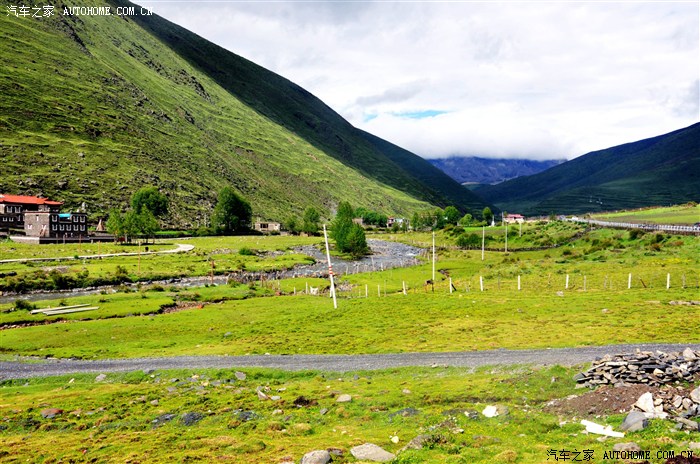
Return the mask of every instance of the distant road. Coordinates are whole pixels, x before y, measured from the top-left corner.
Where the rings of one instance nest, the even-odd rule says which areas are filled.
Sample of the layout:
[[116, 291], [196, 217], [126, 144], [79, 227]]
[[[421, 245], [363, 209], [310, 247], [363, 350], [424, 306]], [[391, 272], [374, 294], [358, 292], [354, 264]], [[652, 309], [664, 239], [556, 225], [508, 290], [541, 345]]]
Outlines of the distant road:
[[499, 350], [435, 353], [414, 353], [347, 355], [288, 355], [216, 356], [194, 356], [151, 358], [117, 359], [91, 361], [55, 359], [27, 362], [0, 362], [0, 380], [18, 379], [87, 373], [94, 374], [145, 370], [228, 368], [272, 368], [290, 371], [313, 370], [340, 372], [387, 369], [401, 367], [457, 367], [472, 368], [491, 365], [560, 365], [569, 366], [590, 362], [606, 354], [630, 353], [636, 350], [648, 351], [681, 352], [687, 347], [700, 351], [700, 344], [635, 344], [587, 347], [528, 350]]
[[573, 217], [571, 218], [565, 218], [566, 221], [575, 222], [582, 222], [603, 227], [627, 229], [637, 229], [649, 231], [659, 231], [673, 234], [696, 235], [700, 235], [700, 227], [676, 225], [650, 224], [640, 224], [620, 222], [613, 222]]

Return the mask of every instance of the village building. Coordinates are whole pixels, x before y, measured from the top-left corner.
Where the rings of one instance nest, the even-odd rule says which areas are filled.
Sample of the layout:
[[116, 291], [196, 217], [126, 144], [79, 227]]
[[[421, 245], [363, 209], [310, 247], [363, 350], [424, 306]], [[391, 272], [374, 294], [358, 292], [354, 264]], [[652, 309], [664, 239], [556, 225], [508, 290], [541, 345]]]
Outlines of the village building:
[[513, 224], [517, 223], [521, 224], [525, 222], [525, 217], [519, 214], [507, 214], [504, 219], [505, 222], [509, 224]]
[[281, 233], [282, 229], [281, 223], [269, 221], [254, 221], [254, 230], [258, 231], [258, 232], [271, 234], [272, 233]]
[[61, 213], [60, 210], [63, 203], [40, 197], [19, 195], [0, 194], [0, 229], [8, 233], [19, 233], [24, 232], [25, 237], [43, 239], [51, 238], [58, 239], [64, 239], [88, 237], [87, 213]]

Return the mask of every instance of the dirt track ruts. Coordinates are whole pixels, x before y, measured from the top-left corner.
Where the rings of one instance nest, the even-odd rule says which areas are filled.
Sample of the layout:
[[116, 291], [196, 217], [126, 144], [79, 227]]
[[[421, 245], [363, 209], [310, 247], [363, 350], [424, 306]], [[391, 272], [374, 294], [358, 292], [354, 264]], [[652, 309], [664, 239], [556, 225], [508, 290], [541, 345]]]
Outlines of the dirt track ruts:
[[294, 371], [299, 370], [314, 370], [336, 372], [371, 370], [413, 366], [443, 366], [472, 368], [489, 365], [515, 365], [519, 364], [542, 365], [552, 365], [556, 364], [568, 366], [590, 362], [603, 355], [632, 352], [636, 349], [651, 351], [678, 352], [688, 347], [700, 351], [700, 344], [630, 344], [589, 347], [524, 350], [508, 350], [504, 349], [484, 351], [428, 353], [365, 354], [357, 355], [259, 355], [237, 356], [191, 356], [148, 358], [114, 359], [90, 361], [65, 359], [50, 359], [28, 362], [0, 362], [0, 380], [55, 376], [79, 373], [100, 373], [171, 369], [240, 368], [252, 367], [271, 368]]

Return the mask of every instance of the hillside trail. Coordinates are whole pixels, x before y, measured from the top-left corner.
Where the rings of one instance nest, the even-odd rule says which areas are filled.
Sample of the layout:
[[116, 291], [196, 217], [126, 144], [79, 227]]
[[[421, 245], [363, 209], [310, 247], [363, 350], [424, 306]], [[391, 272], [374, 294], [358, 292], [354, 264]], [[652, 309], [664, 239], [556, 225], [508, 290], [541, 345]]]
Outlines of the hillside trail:
[[442, 368], [447, 367], [474, 368], [486, 366], [529, 365], [537, 366], [554, 365], [571, 366], [585, 364], [607, 354], [630, 353], [638, 349], [644, 351], [681, 352], [687, 347], [700, 351], [700, 344], [625, 344], [616, 345], [518, 350], [505, 349], [461, 352], [334, 355], [267, 355], [223, 356], [190, 356], [93, 360], [23, 358], [17, 361], [0, 361], [0, 380], [19, 379], [86, 373], [106, 373], [178, 369], [224, 369], [269, 368], [291, 371], [312, 370], [331, 372], [344, 372], [387, 369], [402, 367], [425, 367]]

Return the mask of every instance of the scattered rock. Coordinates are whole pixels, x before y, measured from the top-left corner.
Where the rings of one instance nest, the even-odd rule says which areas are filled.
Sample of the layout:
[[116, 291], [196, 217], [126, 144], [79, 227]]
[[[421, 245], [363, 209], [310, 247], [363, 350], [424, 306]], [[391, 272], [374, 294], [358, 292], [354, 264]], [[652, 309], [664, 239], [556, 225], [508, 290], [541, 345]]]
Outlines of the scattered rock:
[[150, 404], [154, 406], [158, 406], [159, 404], [159, 400], [157, 399], [150, 401]]
[[416, 409], [411, 407], [407, 407], [389, 414], [388, 418], [392, 418], [396, 416], [407, 417], [411, 417], [420, 414], [420, 411]]
[[336, 400], [337, 403], [342, 403], [351, 402], [352, 400], [352, 396], [348, 394], [342, 394], [338, 396]]
[[692, 401], [696, 403], [700, 404], [700, 387], [699, 387], [697, 388], [696, 388], [692, 391], [691, 392], [689, 396]]
[[654, 414], [655, 412], [655, 407], [652, 392], [647, 392], [640, 396], [634, 406], [638, 408], [642, 411], [647, 413]]
[[326, 450], [316, 450], [305, 454], [301, 459], [300, 464], [326, 464], [331, 461], [331, 457], [330, 453]]
[[352, 448], [350, 452], [356, 459], [361, 460], [377, 462], [388, 462], [395, 459], [395, 455], [372, 443], [367, 443]]
[[482, 414], [486, 417], [490, 418], [495, 417], [499, 415], [498, 407], [491, 405], [488, 406], [486, 406], [482, 412]]
[[648, 426], [648, 420], [645, 414], [639, 411], [634, 410], [629, 413], [624, 420], [620, 427], [621, 430], [627, 432], [635, 432], [643, 429]]
[[270, 399], [266, 394], [261, 391], [257, 391], [257, 395], [260, 400], [268, 400]]
[[171, 413], [167, 413], [162, 415], [161, 415], [156, 418], [152, 421], [153, 426], [156, 427], [168, 422], [172, 421], [176, 416], [176, 414]]
[[613, 446], [613, 450], [615, 451], [626, 452], [636, 452], [641, 451], [641, 447], [637, 444], [633, 442], [629, 442], [627, 443], [617, 443]]
[[95, 382], [103, 382], [106, 378], [107, 376], [104, 374], [100, 374], [95, 378]]
[[317, 405], [318, 403], [316, 400], [312, 399], [307, 399], [307, 398], [303, 396], [298, 396], [293, 402], [294, 405], [298, 407], [305, 407]]
[[242, 381], [246, 380], [247, 377], [245, 373], [241, 372], [235, 372], [234, 376], [235, 376], [237, 380]]
[[419, 450], [428, 444], [432, 442], [432, 437], [429, 435], [422, 434], [424, 435], [419, 435], [414, 438], [405, 446], [400, 450], [403, 451], [409, 449], [414, 449]]
[[204, 415], [200, 413], [196, 412], [189, 412], [182, 415], [181, 420], [185, 426], [191, 426], [197, 423], [203, 419]]
[[49, 408], [41, 411], [41, 416], [46, 419], [51, 419], [62, 414], [64, 412], [62, 409], [54, 408]]

